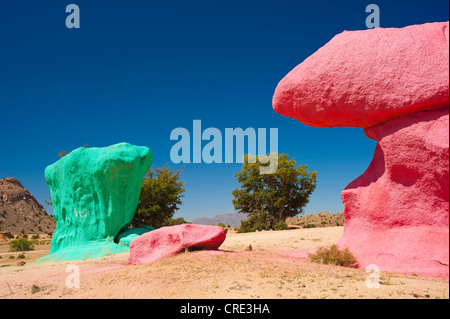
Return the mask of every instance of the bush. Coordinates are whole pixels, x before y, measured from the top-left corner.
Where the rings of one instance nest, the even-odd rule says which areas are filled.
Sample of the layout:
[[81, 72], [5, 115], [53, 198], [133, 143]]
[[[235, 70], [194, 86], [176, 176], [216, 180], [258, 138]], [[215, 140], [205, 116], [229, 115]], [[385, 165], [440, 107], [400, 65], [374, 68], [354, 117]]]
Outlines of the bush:
[[312, 224], [307, 224], [302, 227], [304, 228], [316, 228], [316, 225]]
[[190, 223], [186, 221], [183, 217], [180, 217], [176, 218], [168, 218], [168, 219], [164, 224], [163, 222], [162, 226], [172, 226], [184, 224], [190, 224]]
[[327, 247], [319, 247], [314, 254], [308, 254], [308, 256], [312, 262], [348, 267], [358, 262], [356, 259], [348, 249], [347, 247], [340, 251], [336, 244], [331, 245], [333, 246]]
[[9, 243], [10, 247], [10, 251], [26, 251], [34, 249], [33, 244], [32, 242], [24, 238], [19, 238], [21, 239], [14, 240]]
[[260, 231], [264, 230], [268, 230], [270, 226], [270, 218], [267, 213], [260, 213], [258, 214], [253, 214], [246, 220], [242, 220], [239, 228], [237, 232], [239, 233], [254, 232], [257, 230]]
[[40, 291], [40, 287], [34, 284], [33, 284], [31, 288], [31, 292], [32, 294], [36, 293]]

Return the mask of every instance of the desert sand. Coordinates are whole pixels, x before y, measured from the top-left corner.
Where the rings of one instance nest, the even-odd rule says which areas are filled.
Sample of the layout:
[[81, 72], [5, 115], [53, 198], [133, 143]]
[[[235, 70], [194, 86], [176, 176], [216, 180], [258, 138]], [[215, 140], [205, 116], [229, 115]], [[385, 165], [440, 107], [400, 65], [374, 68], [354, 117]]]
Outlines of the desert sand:
[[[219, 251], [202, 251], [184, 252], [172, 257], [149, 264], [127, 266], [128, 252], [95, 259], [78, 261], [42, 263], [34, 263], [38, 258], [47, 254], [49, 250], [49, 244], [36, 246], [34, 251], [25, 252], [25, 259], [10, 259], [11, 254], [16, 257], [21, 253], [9, 253], [6, 241], [0, 242], [0, 298], [192, 298], [340, 298], [408, 298], [449, 299], [449, 283], [445, 280], [408, 275], [385, 273], [380, 273], [379, 288], [367, 288], [366, 283], [367, 273], [362, 269], [358, 269], [312, 263], [305, 258], [308, 250], [334, 243], [343, 235], [343, 227], [329, 227], [325, 228], [300, 229], [239, 234], [229, 232]], [[79, 288], [73, 287], [69, 288], [73, 282], [73, 273], [69, 265], [79, 266]], [[17, 265], [17, 261], [26, 261], [24, 266]]]

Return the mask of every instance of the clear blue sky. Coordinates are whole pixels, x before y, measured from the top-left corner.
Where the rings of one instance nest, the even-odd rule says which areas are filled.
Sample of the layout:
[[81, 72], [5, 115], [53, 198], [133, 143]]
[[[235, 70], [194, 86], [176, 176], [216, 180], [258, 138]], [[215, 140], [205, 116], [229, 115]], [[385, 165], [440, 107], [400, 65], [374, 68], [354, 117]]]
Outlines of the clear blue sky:
[[[58, 160], [57, 154], [62, 150], [68, 151], [83, 145], [106, 146], [120, 142], [149, 146], [154, 154], [154, 168], [166, 164], [174, 168], [181, 166], [170, 163], [170, 150], [174, 143], [169, 138], [172, 129], [182, 126], [192, 131], [192, 120], [201, 119], [203, 127], [215, 127], [223, 131], [228, 127], [279, 128], [279, 152], [289, 153], [300, 163], [318, 171], [318, 186], [305, 210], [306, 214], [328, 211], [335, 214], [343, 210], [340, 194], [347, 184], [364, 172], [372, 158], [375, 142], [366, 138], [361, 129], [349, 128], [322, 129], [309, 127], [274, 112], [271, 105], [272, 96], [277, 83], [293, 68], [343, 30], [365, 30], [366, 6], [371, 3], [379, 4], [381, 12], [381, 27], [396, 27], [448, 20], [449, 5], [447, 0], [407, 1], [268, 1], [261, 0], [219, 1], [210, 0], [170, 1], [102, 1], [72, 0], [36, 1], [0, 0], [0, 178], [15, 177], [43, 204], [50, 194], [44, 179], [44, 168]], [[185, 203], [176, 215], [191, 220], [197, 217], [233, 212], [231, 191], [238, 186], [232, 175], [241, 168], [241, 164], [186, 164], [182, 176], [186, 184]], [[81, 29], [67, 29], [65, 8], [71, 2], [80, 6]]]

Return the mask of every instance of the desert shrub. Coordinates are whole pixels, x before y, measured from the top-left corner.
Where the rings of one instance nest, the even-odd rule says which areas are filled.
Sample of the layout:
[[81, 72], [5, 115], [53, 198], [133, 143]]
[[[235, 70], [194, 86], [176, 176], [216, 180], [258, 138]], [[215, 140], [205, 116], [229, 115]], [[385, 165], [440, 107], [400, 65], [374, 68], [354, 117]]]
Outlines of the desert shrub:
[[358, 262], [357, 260], [347, 248], [342, 249], [344, 250], [340, 250], [335, 243], [329, 247], [319, 247], [314, 254], [307, 254], [312, 262], [348, 267]]
[[10, 246], [10, 251], [26, 251], [34, 249], [33, 244], [32, 242], [24, 238], [19, 238], [19, 239], [11, 241], [9, 244]]
[[23, 238], [27, 239], [28, 237], [28, 236], [25, 232], [22, 236], [22, 238]]
[[35, 239], [33, 240], [39, 239], [39, 234], [35, 234], [33, 235], [32, 235], [31, 239]]
[[310, 223], [307, 224], [302, 227], [305, 228], [316, 228], [316, 225], [312, 224], [308, 224]]
[[18, 255], [17, 258], [18, 259], [25, 259], [25, 255], [26, 254], [22, 253]]
[[33, 284], [31, 288], [31, 292], [32, 294], [36, 293], [40, 291], [40, 287], [34, 284]]

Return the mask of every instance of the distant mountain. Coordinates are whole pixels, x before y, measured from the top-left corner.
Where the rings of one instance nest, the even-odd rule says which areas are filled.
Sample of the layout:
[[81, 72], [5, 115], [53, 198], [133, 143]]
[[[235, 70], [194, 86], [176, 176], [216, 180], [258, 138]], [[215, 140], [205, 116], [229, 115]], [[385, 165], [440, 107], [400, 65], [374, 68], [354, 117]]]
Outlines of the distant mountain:
[[242, 220], [247, 219], [247, 215], [243, 213], [226, 213], [224, 214], [217, 215], [215, 216], [210, 218], [206, 217], [197, 218], [192, 221], [193, 224], [208, 225], [216, 225], [220, 223], [222, 223], [226, 225], [230, 225], [232, 227], [240, 226], [241, 219]]
[[16, 178], [5, 178], [0, 180], [0, 232], [9, 232], [16, 235], [20, 233], [22, 230], [27, 234], [39, 234], [53, 232], [55, 229], [56, 224], [54, 219], [48, 215], [44, 208], [22, 185]]

